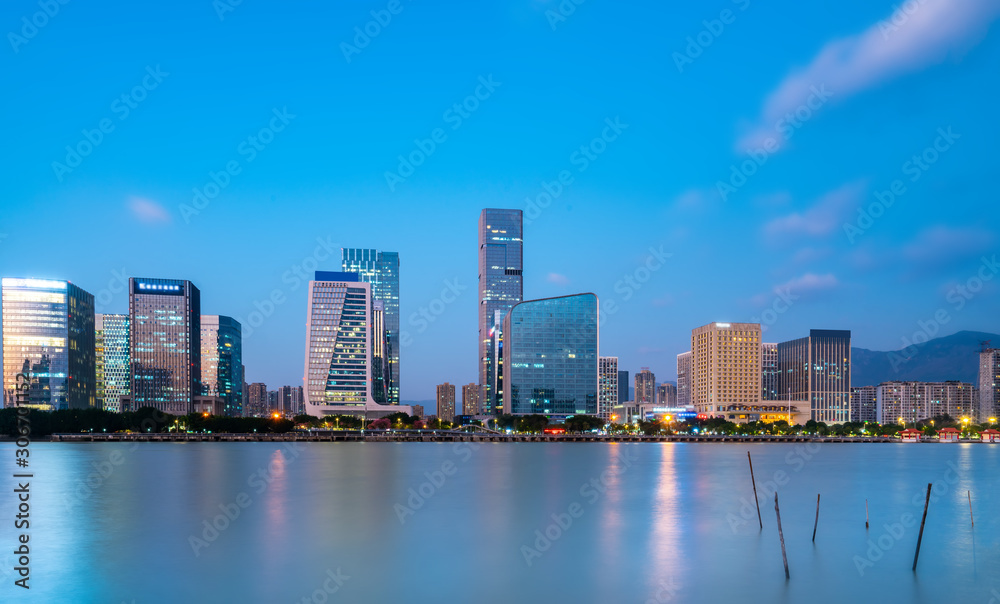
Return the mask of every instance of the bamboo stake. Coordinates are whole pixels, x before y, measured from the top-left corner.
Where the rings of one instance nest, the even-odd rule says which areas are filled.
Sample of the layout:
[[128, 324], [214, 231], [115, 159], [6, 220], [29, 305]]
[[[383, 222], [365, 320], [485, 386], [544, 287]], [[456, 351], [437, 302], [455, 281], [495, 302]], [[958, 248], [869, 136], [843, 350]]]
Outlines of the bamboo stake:
[[912, 569], [915, 573], [917, 565], [924, 527], [926, 519], [932, 487], [932, 483], [929, 483], [928, 486], [924, 510], [917, 542], [914, 560]]
[[869, 527], [869, 516], [868, 501], [866, 498], [866, 531]]
[[755, 501], [757, 509], [760, 528], [762, 529], [762, 521], [757, 494], [752, 464], [752, 460], [749, 450], [748, 452], [748, 459], [750, 467], [753, 489], [755, 497]]
[[786, 576], [786, 580], [790, 578], [785, 546], [780, 517], [780, 512], [777, 493], [775, 493], [775, 506], [778, 528], [779, 537], [781, 545], [784, 568]]
[[970, 517], [972, 524], [973, 528], [974, 526], [974, 518], [971, 500], [971, 491], [967, 491], [968, 495], [970, 511]]
[[820, 493], [817, 496], [817, 501], [816, 516], [814, 526], [814, 531], [812, 537], [812, 541], [815, 542], [815, 538], [818, 525], [819, 512], [820, 508]]

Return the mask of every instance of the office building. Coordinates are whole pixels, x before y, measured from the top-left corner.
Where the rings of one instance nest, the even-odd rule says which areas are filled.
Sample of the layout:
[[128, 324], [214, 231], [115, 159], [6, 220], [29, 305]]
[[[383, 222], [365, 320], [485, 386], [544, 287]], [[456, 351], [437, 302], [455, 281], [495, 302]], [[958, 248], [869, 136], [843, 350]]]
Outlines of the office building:
[[667, 382], [658, 385], [657, 392], [656, 404], [661, 407], [665, 407], [672, 408], [677, 406], [677, 389], [675, 385]]
[[792, 400], [809, 401], [811, 417], [815, 421], [829, 423], [842, 423], [848, 421], [850, 416], [851, 358], [851, 332], [847, 330], [811, 330], [809, 336], [795, 340], [778, 344], [779, 396]]
[[691, 379], [692, 353], [688, 351], [677, 356], [677, 407], [688, 407], [693, 404], [691, 396]]
[[877, 386], [871, 386], [852, 387], [850, 403], [851, 408], [850, 415], [850, 421], [855, 422], [878, 422], [877, 403]]
[[389, 356], [389, 334], [385, 326], [385, 317], [384, 302], [380, 300], [373, 300], [372, 306], [372, 397], [375, 402], [381, 404], [388, 404], [388, 398], [391, 391], [392, 377], [391, 379], [392, 360]]
[[579, 414], [597, 415], [598, 411], [598, 380], [599, 324], [597, 295], [587, 293], [517, 303], [504, 319], [505, 375], [503, 401], [505, 414], [543, 414], [557, 419]]
[[[42, 410], [83, 409], [97, 407], [95, 320], [94, 296], [68, 281], [32, 279], [2, 278], [2, 330], [4, 407], [19, 405]], [[25, 378], [18, 379], [19, 374], [28, 375], [28, 391], [21, 389]]]
[[608, 357], [600, 356], [599, 362], [598, 415], [607, 422], [612, 422], [611, 417], [614, 413], [614, 408], [619, 404], [619, 382], [618, 357]]
[[760, 343], [761, 332], [760, 325], [755, 323], [712, 323], [692, 330], [691, 343], [691, 389], [693, 406], [698, 413], [721, 417], [732, 408], [743, 408], [758, 404], [761, 392]]
[[480, 415], [482, 411], [481, 405], [482, 401], [482, 393], [484, 388], [474, 383], [462, 386], [462, 414], [470, 416]]
[[153, 407], [164, 413], [176, 415], [185, 415], [192, 412], [194, 397], [201, 394], [201, 365], [200, 292], [190, 281], [169, 279], [129, 278], [131, 384], [132, 408]]
[[455, 417], [456, 390], [455, 385], [446, 382], [436, 386], [436, 394], [437, 412], [439, 419], [450, 422], [454, 421]]
[[269, 409], [268, 392], [266, 384], [262, 383], [250, 383], [247, 388], [247, 404], [244, 410], [244, 416], [249, 417], [264, 417], [268, 415]]
[[996, 419], [1000, 414], [1000, 349], [985, 348], [981, 350], [979, 358], [978, 387], [979, 398], [977, 413], [977, 420], [982, 423], [992, 423], [991, 418]]
[[523, 247], [522, 234], [523, 216], [521, 210], [501, 209], [482, 209], [478, 225], [478, 283], [479, 287], [478, 332], [478, 352], [479, 384], [488, 386], [487, 396], [493, 400], [501, 391], [494, 391], [489, 379], [488, 355], [494, 342], [491, 333], [497, 324], [497, 316], [505, 317], [511, 308], [523, 300]]
[[503, 354], [503, 314], [498, 310], [494, 314], [494, 325], [488, 333], [489, 343], [487, 350], [486, 362], [487, 380], [482, 386], [485, 414], [499, 415], [503, 408], [503, 384], [505, 372]]
[[760, 356], [761, 360], [761, 387], [762, 385], [761, 398], [762, 401], [775, 401], [786, 397], [779, 396], [778, 387], [778, 383], [779, 379], [777, 343], [762, 343]]
[[624, 370], [618, 370], [618, 401], [619, 405], [623, 404], [627, 402], [631, 402], [629, 372]]
[[648, 367], [643, 367], [635, 376], [635, 402], [639, 404], [656, 403], [656, 385], [655, 376]]
[[130, 351], [129, 340], [129, 314], [97, 314], [95, 323], [96, 329], [102, 343], [98, 347], [101, 366], [98, 376], [98, 390], [101, 394], [104, 409], [113, 412], [121, 412], [121, 397], [131, 397]]
[[223, 414], [232, 417], [242, 417], [242, 328], [240, 323], [231, 317], [215, 315], [202, 315], [201, 320], [201, 375], [202, 395], [221, 398], [223, 402]]
[[373, 355], [383, 360], [376, 364], [378, 372], [385, 372], [379, 378], [383, 384], [373, 388], [373, 397], [376, 402], [385, 404], [398, 405], [400, 401], [400, 309], [399, 286], [399, 253], [372, 249], [343, 248], [342, 253], [342, 271], [357, 273], [360, 281], [371, 285], [371, 294], [373, 301], [381, 303], [378, 307], [382, 314], [378, 319], [378, 324], [373, 326], [373, 343], [380, 348], [373, 350]]

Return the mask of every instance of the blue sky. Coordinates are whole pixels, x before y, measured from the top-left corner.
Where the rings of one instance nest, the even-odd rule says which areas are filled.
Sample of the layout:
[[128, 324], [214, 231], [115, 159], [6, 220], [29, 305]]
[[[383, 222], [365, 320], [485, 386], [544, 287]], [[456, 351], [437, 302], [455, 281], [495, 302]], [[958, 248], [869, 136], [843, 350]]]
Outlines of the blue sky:
[[[408, 1], [240, 3], [183, 0], [143, 4], [112, 2], [57, 4], [46, 15], [38, 2], [16, 0], [3, 4], [0, 63], [8, 93], [0, 96], [7, 134], [1, 151], [0, 275], [68, 278], [96, 295], [103, 312], [126, 312], [127, 294], [114, 292], [120, 275], [191, 279], [202, 291], [203, 312], [246, 318], [278, 291], [272, 311], [244, 340], [248, 381], [299, 385], [303, 373], [305, 289], [294, 276], [295, 268], [339, 269], [339, 247], [370, 247], [400, 252], [402, 323], [413, 342], [402, 350], [402, 398], [432, 399], [437, 382], [468, 383], [476, 376], [476, 223], [481, 207], [526, 207], [546, 191], [558, 193], [525, 228], [525, 295], [529, 299], [591, 290], [618, 310], [603, 317], [600, 348], [632, 372], [649, 365], [661, 380], [675, 378], [675, 355], [687, 349], [691, 328], [713, 321], [763, 321], [769, 342], [801, 337], [810, 328], [851, 328], [856, 347], [901, 349], [917, 332], [998, 331], [996, 266], [982, 261], [997, 254], [996, 157], [1000, 4], [982, 1], [840, 2], [832, 9], [752, 0], [685, 3], [529, 0], [474, 3]], [[431, 306], [442, 311], [425, 324], [414, 313]], [[451, 304], [435, 303], [449, 287], [459, 295]], [[400, 172], [400, 155], [422, 164]]]

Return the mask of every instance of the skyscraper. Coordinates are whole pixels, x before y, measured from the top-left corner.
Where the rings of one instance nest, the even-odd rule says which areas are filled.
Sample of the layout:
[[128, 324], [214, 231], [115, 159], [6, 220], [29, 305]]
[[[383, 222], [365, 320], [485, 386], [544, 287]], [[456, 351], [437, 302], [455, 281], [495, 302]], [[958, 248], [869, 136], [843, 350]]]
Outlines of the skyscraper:
[[656, 403], [656, 385], [655, 376], [648, 367], [642, 367], [640, 372], [635, 375], [635, 402], [639, 404]]
[[877, 407], [877, 386], [870, 386], [852, 387], [850, 403], [851, 407], [850, 417], [850, 421], [855, 422], [878, 422]]
[[42, 410], [83, 409], [96, 406], [96, 357], [94, 296], [67, 281], [3, 278], [2, 283], [2, 321], [4, 406], [14, 406], [18, 400], [19, 374], [29, 375], [28, 401], [24, 406]]
[[262, 417], [267, 415], [269, 406], [267, 385], [263, 383], [252, 383], [248, 385], [247, 404], [244, 410], [244, 416], [249, 417]]
[[[359, 274], [359, 281], [371, 284], [372, 300], [381, 302], [383, 313], [381, 331], [385, 333], [384, 358], [388, 366], [388, 373], [382, 379], [384, 396], [375, 397], [376, 402], [394, 405], [398, 405], [400, 401], [400, 309], [399, 282], [399, 253], [380, 251], [373, 249], [343, 248], [342, 270]], [[377, 343], [379, 339], [378, 335], [372, 335]]]
[[504, 320], [505, 372], [503, 401], [505, 414], [541, 414], [560, 417], [582, 414], [596, 415], [598, 411], [598, 370], [599, 336], [598, 300], [596, 295], [588, 293], [518, 303], [508, 313]]
[[692, 405], [691, 390], [692, 353], [690, 351], [677, 355], [677, 407], [687, 407]]
[[523, 249], [522, 232], [523, 216], [521, 210], [501, 209], [482, 209], [479, 220], [478, 237], [479, 328], [478, 347], [479, 384], [488, 386], [487, 396], [491, 398], [496, 396], [489, 384], [487, 359], [491, 342], [490, 332], [495, 326], [495, 315], [499, 311], [501, 316], [505, 316], [513, 306], [523, 300]]
[[607, 422], [610, 422], [614, 407], [619, 404], [619, 384], [618, 357], [608, 357], [600, 356], [599, 362], [598, 415]]
[[762, 386], [761, 401], [773, 401], [783, 398], [778, 391], [778, 383], [779, 379], [777, 343], [761, 343], [761, 382]]
[[722, 417], [730, 406], [738, 408], [755, 405], [759, 402], [761, 390], [760, 347], [761, 328], [757, 323], [712, 323], [692, 330], [692, 400], [697, 412]]
[[478, 415], [482, 413], [481, 406], [481, 394], [484, 388], [474, 383], [462, 386], [462, 414], [467, 415]]
[[810, 336], [778, 344], [779, 390], [779, 400], [809, 401], [811, 418], [817, 422], [840, 423], [848, 421], [850, 417], [851, 361], [851, 332], [847, 330], [810, 330]]
[[439, 419], [450, 422], [454, 421], [455, 416], [456, 390], [455, 386], [446, 382], [443, 384], [437, 385], [436, 390], [437, 408], [437, 412]]
[[103, 367], [102, 372], [103, 378], [99, 389], [103, 391], [103, 408], [108, 411], [121, 412], [121, 397], [130, 397], [131, 389], [129, 331], [129, 315], [121, 314], [104, 314], [96, 316], [97, 331], [101, 332], [102, 340]]
[[200, 291], [190, 281], [168, 279], [130, 278], [130, 332], [131, 390], [134, 409], [148, 406], [173, 415], [184, 415], [192, 412], [194, 397], [201, 394], [201, 366]]
[[487, 373], [487, 381], [482, 386], [483, 406], [487, 414], [499, 415], [503, 408], [503, 384], [505, 371], [503, 355], [504, 349], [503, 326], [503, 313], [496, 311], [494, 315], [494, 324], [488, 334], [489, 340], [486, 359]]
[[620, 405], [630, 401], [631, 399], [629, 391], [630, 387], [629, 372], [626, 370], [618, 370], [618, 404]]
[[372, 398], [376, 403], [387, 404], [392, 382], [391, 375], [391, 359], [389, 355], [388, 333], [385, 326], [385, 303], [380, 300], [373, 300], [372, 306]]
[[677, 389], [675, 385], [667, 382], [660, 384], [657, 390], [657, 398], [656, 403], [661, 406], [674, 407], [677, 405]]
[[1000, 349], [984, 348], [980, 351], [978, 378], [978, 390], [979, 394], [978, 409], [978, 422], [987, 423], [992, 418], [997, 418], [1000, 413]]
[[223, 411], [226, 416], [235, 417], [242, 416], [242, 328], [239, 322], [230, 317], [215, 315], [202, 315], [201, 320], [201, 375], [202, 395], [223, 398]]

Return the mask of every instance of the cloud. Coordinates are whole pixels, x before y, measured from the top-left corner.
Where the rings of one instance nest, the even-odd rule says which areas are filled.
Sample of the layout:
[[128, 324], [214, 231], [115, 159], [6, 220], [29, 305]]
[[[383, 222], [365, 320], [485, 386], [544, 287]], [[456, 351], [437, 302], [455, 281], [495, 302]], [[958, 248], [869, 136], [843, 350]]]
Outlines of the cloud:
[[568, 277], [564, 275], [556, 273], [548, 273], [546, 280], [551, 283], [561, 286], [567, 286], [570, 282]]
[[675, 298], [669, 294], [665, 294], [664, 296], [654, 299], [651, 303], [653, 307], [664, 307], [671, 306], [675, 303]]
[[822, 196], [809, 208], [801, 212], [795, 212], [772, 220], [765, 225], [764, 234], [769, 237], [804, 236], [816, 237], [828, 235], [842, 225], [845, 216], [855, 209], [867, 189], [864, 182], [855, 182], [843, 186]]
[[812, 273], [806, 273], [801, 276], [775, 286], [770, 293], [754, 295], [750, 300], [751, 304], [759, 307], [771, 305], [776, 298], [786, 299], [793, 302], [804, 296], [808, 297], [837, 288], [840, 284], [837, 278], [831, 273], [819, 275]]
[[919, 233], [911, 243], [903, 247], [902, 254], [905, 259], [925, 265], [943, 265], [953, 260], [960, 259], [979, 254], [987, 250], [993, 245], [995, 238], [992, 232], [976, 227], [953, 228], [943, 225], [939, 225], [926, 229]]
[[828, 42], [807, 66], [788, 75], [768, 97], [752, 132], [741, 141], [742, 145], [757, 146], [766, 135], [782, 143], [781, 136], [776, 130], [776, 121], [805, 104], [813, 94], [812, 87], [827, 87], [837, 102], [893, 79], [942, 61], [952, 52], [960, 53], [972, 47], [986, 32], [990, 23], [1000, 12], [1000, 3], [993, 0], [907, 0], [898, 5], [892, 14], [860, 33]]
[[134, 217], [143, 222], [165, 224], [172, 222], [172, 218], [168, 211], [160, 204], [147, 198], [135, 197], [134, 196], [129, 199], [128, 206]]

